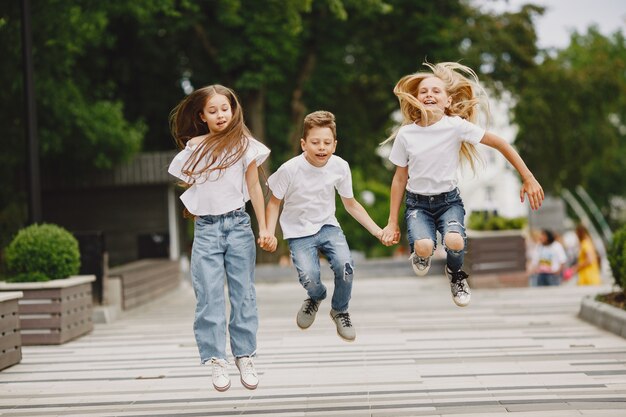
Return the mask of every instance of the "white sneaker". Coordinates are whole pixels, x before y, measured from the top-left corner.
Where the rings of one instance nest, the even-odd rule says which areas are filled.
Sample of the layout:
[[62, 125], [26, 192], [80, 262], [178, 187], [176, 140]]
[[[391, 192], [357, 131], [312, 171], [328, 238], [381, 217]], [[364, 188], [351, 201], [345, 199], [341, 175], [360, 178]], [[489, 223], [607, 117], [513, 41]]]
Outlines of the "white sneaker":
[[471, 291], [468, 282], [467, 283], [468, 274], [461, 270], [455, 272], [451, 272], [446, 265], [444, 268], [446, 276], [447, 276], [450, 282], [451, 292], [454, 301], [457, 306], [463, 307], [467, 306], [470, 302], [471, 296]]
[[339, 313], [331, 308], [330, 316], [336, 326], [337, 334], [343, 339], [350, 342], [354, 341], [356, 337], [356, 332], [353, 325], [352, 325], [350, 316], [348, 312]]
[[431, 257], [422, 257], [418, 256], [414, 251], [409, 258], [410, 259], [413, 270], [417, 276], [423, 276], [427, 274], [430, 268], [431, 264]]
[[209, 362], [212, 367], [212, 379], [213, 385], [216, 390], [221, 392], [225, 391], [229, 389], [231, 384], [229, 376], [227, 371], [228, 363], [227, 361], [223, 359], [211, 358], [210, 362]]
[[240, 372], [240, 377], [242, 385], [246, 388], [252, 390], [256, 389], [259, 383], [258, 376], [255, 369], [253, 361], [251, 357], [240, 357], [235, 360], [236, 365]]

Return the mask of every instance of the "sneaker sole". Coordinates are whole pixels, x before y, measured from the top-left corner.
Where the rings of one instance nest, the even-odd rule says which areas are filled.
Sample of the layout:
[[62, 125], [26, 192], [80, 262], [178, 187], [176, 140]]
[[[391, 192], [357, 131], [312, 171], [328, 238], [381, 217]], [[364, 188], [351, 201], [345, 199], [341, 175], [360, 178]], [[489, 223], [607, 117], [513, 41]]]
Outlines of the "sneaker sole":
[[213, 385], [216, 391], [222, 392], [226, 391], [230, 388], [231, 384], [229, 381], [229, 384], [227, 386], [223, 387], [219, 387], [214, 384]]
[[258, 384], [254, 385], [250, 385], [245, 383], [243, 380], [244, 379], [240, 379], [242, 386], [249, 390], [255, 390], [258, 386]]
[[[354, 338], [350, 339], [346, 338], [339, 333], [339, 331], [336, 331], [337, 335], [343, 340], [347, 342], [354, 342], [356, 338], [356, 335]], [[335, 320], [334, 319], [331, 313], [330, 316], [332, 323], [336, 326]]]
[[468, 301], [464, 304], [457, 302], [453, 297], [453, 301], [457, 306], [461, 307], [465, 307], [469, 305], [470, 303], [470, 301]]

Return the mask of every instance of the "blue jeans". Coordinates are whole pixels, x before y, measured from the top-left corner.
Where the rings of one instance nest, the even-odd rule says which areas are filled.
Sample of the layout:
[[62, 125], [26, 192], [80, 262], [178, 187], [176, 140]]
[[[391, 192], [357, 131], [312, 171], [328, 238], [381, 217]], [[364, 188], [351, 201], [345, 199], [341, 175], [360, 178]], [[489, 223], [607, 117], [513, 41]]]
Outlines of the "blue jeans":
[[201, 362], [205, 363], [212, 358], [226, 359], [226, 309], [224, 291], [225, 278], [227, 283], [231, 309], [228, 327], [232, 354], [237, 357], [254, 355], [256, 348], [256, 335], [258, 327], [258, 318], [254, 280], [254, 270], [256, 255], [255, 238], [251, 228], [249, 215], [242, 208], [222, 215], [211, 215], [201, 216], [196, 219], [194, 227], [195, 232], [191, 257], [191, 278], [197, 301], [194, 324], [194, 332], [199, 351]]
[[560, 285], [561, 281], [561, 277], [557, 274], [547, 273], [539, 273], [531, 277], [530, 286], [556, 286]]
[[337, 312], [348, 312], [348, 306], [351, 295], [354, 268], [350, 252], [344, 233], [340, 227], [325, 225], [315, 235], [298, 238], [288, 239], [293, 263], [297, 270], [300, 283], [306, 290], [309, 297], [315, 301], [320, 301], [326, 298], [327, 294], [326, 288], [321, 281], [320, 270], [319, 252], [326, 256], [334, 274], [334, 291], [330, 307]]
[[[407, 231], [411, 252], [414, 252], [414, 241], [424, 239], [432, 239], [434, 249], [437, 243], [436, 231], [440, 232], [442, 239], [448, 232], [459, 233], [463, 238], [465, 248], [466, 242], [466, 237], [464, 223], [465, 209], [458, 188], [448, 192], [432, 196], [415, 194], [407, 191], [406, 196], [406, 206], [405, 219], [407, 223]], [[451, 250], [446, 247], [447, 265], [451, 271], [457, 271], [461, 269], [464, 261], [464, 250]]]

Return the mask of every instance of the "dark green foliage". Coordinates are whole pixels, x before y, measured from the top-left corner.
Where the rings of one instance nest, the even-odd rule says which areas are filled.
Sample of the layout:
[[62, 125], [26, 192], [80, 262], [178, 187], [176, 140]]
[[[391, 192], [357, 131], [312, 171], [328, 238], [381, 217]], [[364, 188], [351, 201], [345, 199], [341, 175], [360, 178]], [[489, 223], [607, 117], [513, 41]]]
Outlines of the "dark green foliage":
[[620, 287], [624, 291], [626, 291], [626, 225], [620, 228], [613, 236], [613, 239], [608, 251], [608, 259], [616, 285]]
[[472, 212], [468, 219], [467, 226], [469, 229], [481, 231], [510, 230], [518, 230], [523, 228], [526, 224], [527, 219], [525, 217], [507, 218], [501, 216], [489, 214], [481, 212]]
[[5, 257], [8, 273], [35, 277], [37, 281], [41, 281], [41, 273], [49, 279], [57, 279], [66, 278], [79, 272], [80, 266], [80, 255], [78, 243], [74, 236], [66, 230], [56, 225], [50, 224], [43, 224], [39, 225], [32, 225], [19, 231], [16, 236], [5, 250]]
[[25, 272], [27, 273], [22, 273], [6, 278], [6, 282], [12, 283], [33, 282], [43, 282], [51, 280], [46, 274], [39, 272]]

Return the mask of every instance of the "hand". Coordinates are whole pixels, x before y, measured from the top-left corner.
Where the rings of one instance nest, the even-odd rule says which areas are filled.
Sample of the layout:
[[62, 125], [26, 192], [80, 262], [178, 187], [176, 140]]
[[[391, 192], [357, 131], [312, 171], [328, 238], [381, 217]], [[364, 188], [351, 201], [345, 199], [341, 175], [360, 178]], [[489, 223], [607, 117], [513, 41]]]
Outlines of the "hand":
[[524, 203], [524, 194], [528, 195], [528, 200], [532, 210], [536, 210], [540, 208], [545, 196], [542, 187], [534, 177], [535, 176], [530, 175], [524, 179], [520, 193], [521, 202]]
[[385, 246], [389, 246], [394, 245], [398, 243], [400, 239], [400, 230], [397, 224], [388, 224], [382, 231], [381, 237], [379, 238]]
[[277, 247], [277, 240], [275, 236], [268, 233], [268, 232], [264, 230], [259, 232], [259, 237], [257, 240], [257, 242], [262, 249], [269, 252], [274, 252]]

